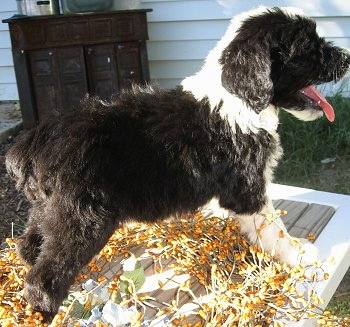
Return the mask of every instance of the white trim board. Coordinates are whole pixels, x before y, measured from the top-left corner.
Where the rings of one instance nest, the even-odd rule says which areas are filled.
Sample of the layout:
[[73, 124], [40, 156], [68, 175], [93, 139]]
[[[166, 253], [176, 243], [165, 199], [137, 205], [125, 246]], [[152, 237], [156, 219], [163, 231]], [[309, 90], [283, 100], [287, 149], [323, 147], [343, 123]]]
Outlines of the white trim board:
[[[326, 192], [317, 191], [309, 189], [276, 184], [272, 184], [269, 190], [270, 197], [274, 200], [281, 199], [285, 199], [303, 202], [321, 204], [331, 206], [335, 208], [336, 212], [330, 220], [314, 243], [320, 250], [321, 259], [327, 261], [324, 267], [330, 276], [328, 280], [319, 283], [316, 287], [319, 296], [325, 300], [325, 304], [321, 307], [325, 307], [333, 295], [342, 279], [349, 268], [350, 264], [350, 196]], [[315, 326], [315, 321], [311, 320], [304, 320], [297, 323], [291, 323], [286, 326], [293, 327], [308, 327]], [[334, 258], [334, 263], [330, 263], [327, 259]]]

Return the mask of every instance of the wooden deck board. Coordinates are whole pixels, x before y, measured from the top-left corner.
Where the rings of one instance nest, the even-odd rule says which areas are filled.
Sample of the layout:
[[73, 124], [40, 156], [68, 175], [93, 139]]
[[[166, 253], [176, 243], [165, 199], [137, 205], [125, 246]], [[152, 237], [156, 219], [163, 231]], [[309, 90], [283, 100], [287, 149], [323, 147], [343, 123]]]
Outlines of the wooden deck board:
[[285, 225], [290, 234], [295, 237], [303, 238], [307, 238], [308, 234], [312, 234], [316, 238], [320, 235], [322, 231], [334, 214], [335, 210], [332, 206], [318, 204], [287, 200], [275, 200], [274, 203], [275, 208], [286, 210], [288, 213], [283, 219]]

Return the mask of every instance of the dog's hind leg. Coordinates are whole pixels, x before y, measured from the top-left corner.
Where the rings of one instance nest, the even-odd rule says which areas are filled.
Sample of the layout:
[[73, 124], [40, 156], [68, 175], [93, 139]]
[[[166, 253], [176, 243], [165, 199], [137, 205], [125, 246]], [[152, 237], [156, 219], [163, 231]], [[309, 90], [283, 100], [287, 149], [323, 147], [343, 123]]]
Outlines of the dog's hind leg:
[[43, 241], [42, 237], [40, 233], [36, 227], [29, 226], [23, 234], [16, 239], [17, 250], [20, 256], [24, 261], [26, 263], [30, 265], [34, 265], [36, 260], [40, 253], [40, 247]]
[[26, 263], [30, 265], [34, 265], [36, 260], [40, 253], [40, 248], [43, 241], [43, 237], [41, 234], [39, 225], [37, 221], [40, 221], [41, 211], [40, 206], [34, 204], [34, 205], [29, 214], [27, 226], [23, 234], [17, 238], [16, 237], [16, 242], [17, 250], [20, 256]]
[[46, 319], [52, 318], [57, 311], [62, 302], [68, 295], [69, 288], [74, 282], [76, 276], [82, 267], [90, 261], [95, 254], [99, 252], [108, 240], [112, 233], [115, 227], [111, 219], [98, 217], [90, 212], [90, 217], [86, 211], [84, 214], [78, 210], [74, 213], [68, 210], [53, 206], [46, 207], [47, 218], [41, 224], [45, 237], [41, 246], [41, 251], [35, 263], [26, 276], [24, 294], [25, 297], [35, 310], [41, 311]]

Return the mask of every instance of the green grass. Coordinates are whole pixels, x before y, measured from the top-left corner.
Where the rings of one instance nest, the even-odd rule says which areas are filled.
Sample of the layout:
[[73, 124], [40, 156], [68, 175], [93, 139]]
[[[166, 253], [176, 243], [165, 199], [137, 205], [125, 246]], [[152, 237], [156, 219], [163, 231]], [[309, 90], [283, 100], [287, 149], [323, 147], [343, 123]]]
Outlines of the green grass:
[[329, 303], [327, 307], [327, 310], [331, 311], [333, 314], [339, 317], [350, 317], [350, 269], [349, 269], [332, 298]]
[[[333, 123], [329, 123], [327, 119], [323, 118], [310, 122], [303, 122], [298, 120], [282, 110], [279, 131], [284, 152], [284, 156], [278, 167], [275, 180], [280, 183], [307, 187], [327, 191], [350, 194], [350, 172], [349, 168], [350, 158], [350, 99], [343, 98], [339, 95], [330, 100], [336, 112], [336, 118]], [[326, 159], [330, 159], [328, 163], [321, 163]]]
[[[332, 104], [335, 110], [336, 118], [333, 123], [329, 123], [325, 118], [310, 122], [301, 122], [282, 110], [280, 122], [279, 131], [284, 152], [284, 156], [276, 172], [275, 178], [275, 182], [290, 185], [298, 186], [330, 192], [346, 194], [350, 194], [350, 99], [343, 98], [340, 96], [336, 96], [329, 100]], [[327, 307], [332, 313], [340, 317], [350, 316], [350, 268]], [[325, 159], [330, 159], [325, 162], [321, 162]]]
[[340, 317], [345, 317], [349, 316], [350, 312], [350, 307], [349, 303], [350, 295], [348, 294], [346, 295], [338, 296], [333, 298], [329, 304], [327, 309], [337, 316]]

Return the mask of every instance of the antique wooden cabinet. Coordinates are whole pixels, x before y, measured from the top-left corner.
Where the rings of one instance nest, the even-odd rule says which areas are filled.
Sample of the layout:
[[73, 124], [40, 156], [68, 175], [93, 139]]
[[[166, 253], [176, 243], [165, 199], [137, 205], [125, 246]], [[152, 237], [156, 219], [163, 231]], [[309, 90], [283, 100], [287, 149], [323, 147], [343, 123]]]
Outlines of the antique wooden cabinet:
[[22, 113], [24, 127], [29, 128], [33, 126], [45, 116], [58, 112], [72, 110], [86, 93], [96, 95], [106, 100], [110, 99], [111, 95], [129, 86], [133, 83], [144, 83], [149, 81], [149, 73], [146, 43], [148, 38], [146, 14], [151, 9], [139, 9], [122, 11], [65, 15], [58, 15], [12, 18], [3, 21], [9, 24], [15, 70]]

